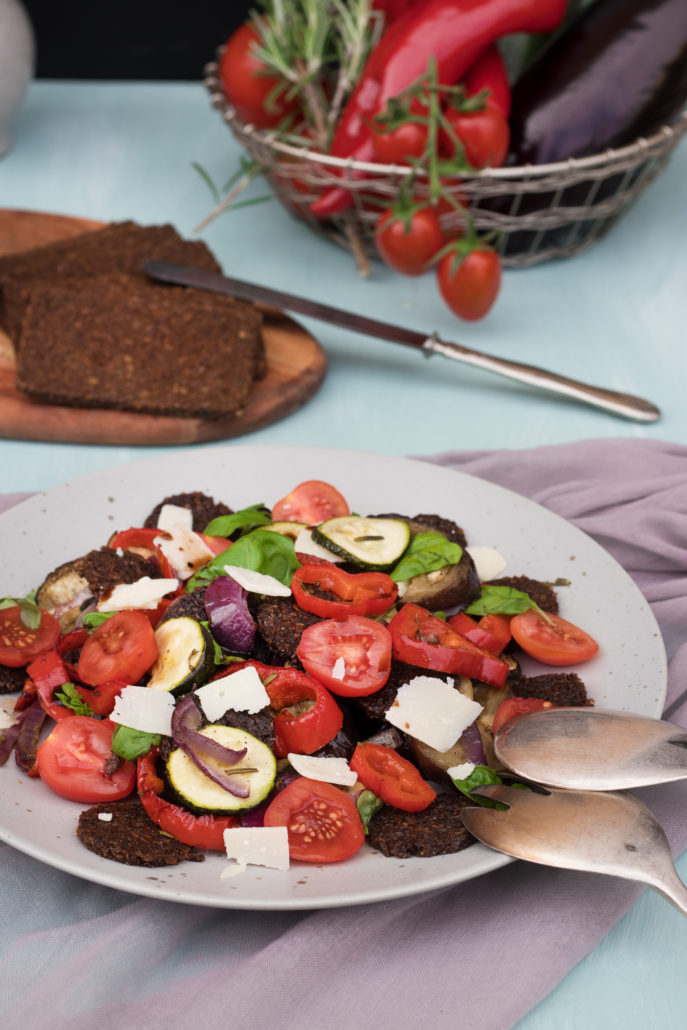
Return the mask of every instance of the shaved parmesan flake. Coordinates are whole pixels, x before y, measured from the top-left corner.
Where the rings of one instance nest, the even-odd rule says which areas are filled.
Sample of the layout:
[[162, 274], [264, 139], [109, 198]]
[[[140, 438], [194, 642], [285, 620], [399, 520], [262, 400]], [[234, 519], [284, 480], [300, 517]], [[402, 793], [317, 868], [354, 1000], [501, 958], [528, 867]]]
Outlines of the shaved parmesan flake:
[[332, 677], [338, 680], [343, 680], [346, 672], [345, 667], [345, 662], [343, 657], [339, 656], [335, 662], [331, 672]]
[[105, 822], [111, 822], [113, 818], [113, 813], [109, 812], [98, 812], [98, 820]]
[[198, 567], [204, 564], [213, 557], [213, 553], [199, 534], [180, 525], [176, 525], [159, 536], [154, 538], [154, 542], [161, 552], [168, 560], [177, 575], [182, 579], [188, 579]]
[[1, 703], [0, 705], [0, 730], [5, 729], [15, 724], [18, 720], [16, 716], [5, 708]]
[[453, 746], [466, 728], [473, 723], [482, 710], [482, 706], [466, 697], [453, 687], [451, 682], [428, 676], [419, 676], [400, 687], [395, 700], [384, 716], [391, 724], [440, 752], [445, 752]]
[[129, 684], [115, 700], [115, 708], [109, 717], [112, 721], [140, 731], [171, 736], [171, 720], [174, 707], [174, 697], [168, 692]]
[[303, 528], [298, 535], [294, 545], [296, 551], [305, 554], [326, 559], [334, 563], [342, 563], [345, 559], [330, 551], [316, 542], [312, 538], [312, 531], [308, 528]]
[[269, 706], [270, 700], [256, 669], [250, 665], [232, 674], [210, 682], [199, 688], [195, 694], [207, 719], [212, 723], [217, 722], [229, 709], [254, 714]]
[[157, 528], [166, 531], [171, 531], [175, 526], [180, 526], [190, 531], [193, 526], [193, 514], [190, 509], [180, 506], [172, 504], [163, 504], [160, 510], [157, 523]]
[[293, 769], [303, 777], [344, 786], [353, 786], [357, 780], [357, 774], [351, 770], [347, 761], [342, 757], [327, 757], [288, 753], [288, 760]]
[[118, 584], [110, 593], [103, 596], [96, 607], [98, 611], [112, 612], [127, 609], [154, 609], [166, 595], [176, 590], [179, 585], [177, 579], [156, 579], [146, 576], [130, 584]]
[[501, 575], [507, 567], [507, 561], [496, 549], [486, 546], [474, 546], [470, 545], [466, 549], [472, 559], [476, 569], [480, 582], [486, 582], [495, 578]]
[[289, 870], [289, 857], [287, 827], [283, 826], [276, 827], [241, 827], [225, 829], [223, 836], [227, 857], [236, 861], [237, 865], [233, 867], [228, 867], [222, 872], [221, 877], [231, 876], [245, 871], [248, 865], [255, 865], [280, 870]]
[[237, 566], [225, 565], [225, 572], [246, 591], [269, 596], [291, 596], [291, 589], [272, 576]]
[[459, 765], [453, 766], [447, 769], [447, 772], [450, 777], [455, 780], [465, 780], [471, 775], [475, 768], [474, 763], [467, 762]]

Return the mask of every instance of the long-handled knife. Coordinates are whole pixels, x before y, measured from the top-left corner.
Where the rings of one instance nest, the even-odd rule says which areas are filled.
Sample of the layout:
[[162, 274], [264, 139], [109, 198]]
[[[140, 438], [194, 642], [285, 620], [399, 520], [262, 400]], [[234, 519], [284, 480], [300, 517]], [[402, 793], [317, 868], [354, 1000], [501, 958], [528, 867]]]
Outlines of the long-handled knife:
[[373, 319], [294, 295], [195, 268], [151, 260], [144, 265], [145, 272], [152, 278], [167, 283], [194, 287], [294, 312], [339, 326], [352, 331], [416, 348], [429, 357], [435, 353], [542, 389], [559, 393], [625, 418], [643, 422], [652, 422], [660, 419], [660, 410], [652, 403], [639, 397], [586, 384], [528, 364], [506, 360], [473, 350], [454, 342], [444, 341], [435, 333], [428, 335]]

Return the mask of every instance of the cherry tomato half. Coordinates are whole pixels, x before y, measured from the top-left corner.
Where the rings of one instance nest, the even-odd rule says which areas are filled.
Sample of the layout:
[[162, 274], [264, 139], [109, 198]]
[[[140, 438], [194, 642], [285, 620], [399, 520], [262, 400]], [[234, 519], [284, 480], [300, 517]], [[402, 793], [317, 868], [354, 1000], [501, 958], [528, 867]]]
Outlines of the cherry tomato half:
[[126, 797], [133, 791], [136, 775], [136, 766], [131, 762], [123, 760], [110, 776], [105, 773], [105, 764], [112, 754], [112, 735], [115, 727], [110, 721], [76, 715], [58, 722], [37, 750], [37, 764], [40, 777], [53, 792], [69, 800], [85, 803], [114, 800]]
[[232, 105], [241, 120], [261, 128], [270, 128], [279, 124], [294, 107], [281, 93], [267, 107], [269, 96], [280, 81], [274, 75], [264, 74], [266, 67], [254, 54], [253, 49], [260, 41], [259, 33], [253, 23], [249, 21], [239, 27], [228, 40], [219, 64], [219, 75], [226, 98]]
[[329, 483], [317, 480], [310, 480], [299, 484], [287, 495], [276, 503], [272, 509], [271, 514], [273, 522], [296, 522], [311, 526], [331, 518], [350, 514], [348, 503], [339, 491]]
[[115, 680], [134, 685], [152, 665], [159, 654], [151, 622], [143, 611], [127, 610], [115, 614], [96, 629], [84, 644], [80, 654], [77, 667], [79, 679], [87, 684], [98, 685]]
[[297, 651], [298, 657], [306, 670], [334, 693], [341, 696], [366, 696], [379, 690], [386, 682], [389, 676], [391, 664], [392, 640], [388, 629], [382, 624], [361, 616], [351, 616], [343, 620], [328, 619], [310, 626], [303, 632]]
[[599, 648], [597, 642], [583, 630], [558, 616], [551, 613], [542, 614], [534, 609], [530, 609], [511, 618], [510, 627], [514, 640], [527, 654], [544, 664], [555, 666], [565, 666], [577, 664], [587, 661], [596, 654]]
[[410, 216], [407, 225], [405, 219], [391, 210], [382, 215], [377, 224], [375, 235], [377, 248], [384, 262], [395, 271], [408, 276], [418, 276], [426, 272], [430, 263], [445, 242], [436, 210], [430, 206], [415, 209]]
[[58, 621], [48, 612], [42, 611], [39, 626], [33, 630], [21, 620], [21, 608], [17, 605], [0, 610], [0, 664], [10, 667], [17, 668], [25, 666], [41, 653], [51, 650], [59, 638], [60, 628]]
[[386, 746], [368, 742], [358, 744], [350, 760], [350, 768], [356, 772], [363, 785], [388, 804], [402, 810], [412, 812], [424, 810], [436, 798], [436, 793], [422, 777], [418, 769], [394, 750]]
[[300, 778], [293, 781], [278, 793], [265, 812], [264, 825], [268, 827], [287, 826], [290, 857], [295, 860], [320, 863], [346, 860], [358, 851], [364, 842], [364, 830], [354, 802], [347, 794], [331, 784], [306, 778]]
[[474, 321], [484, 317], [495, 303], [501, 284], [501, 262], [495, 251], [486, 249], [474, 249], [461, 260], [450, 250], [437, 263], [437, 279], [440, 292], [448, 307], [459, 317], [465, 320]]
[[495, 713], [493, 723], [493, 732], [495, 733], [508, 721], [512, 718], [532, 712], [550, 709], [556, 707], [553, 703], [539, 698], [527, 698], [513, 697], [505, 700], [500, 704]]

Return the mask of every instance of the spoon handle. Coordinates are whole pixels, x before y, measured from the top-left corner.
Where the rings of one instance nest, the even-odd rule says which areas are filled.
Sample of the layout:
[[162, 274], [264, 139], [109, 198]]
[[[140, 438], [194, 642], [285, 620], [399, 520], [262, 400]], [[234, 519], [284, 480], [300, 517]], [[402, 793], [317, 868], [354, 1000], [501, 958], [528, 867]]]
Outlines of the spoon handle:
[[648, 881], [653, 888], [670, 902], [684, 915], [687, 916], [687, 888], [678, 875], [676, 869], [671, 872], [668, 868], [660, 879]]

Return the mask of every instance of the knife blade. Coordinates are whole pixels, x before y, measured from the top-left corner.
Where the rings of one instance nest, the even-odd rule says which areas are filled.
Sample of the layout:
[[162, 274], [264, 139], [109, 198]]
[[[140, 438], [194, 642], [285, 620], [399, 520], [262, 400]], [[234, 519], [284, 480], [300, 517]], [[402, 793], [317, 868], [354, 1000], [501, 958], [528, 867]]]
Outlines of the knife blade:
[[146, 274], [157, 281], [202, 289], [296, 313], [335, 325], [351, 331], [412, 347], [429, 356], [438, 354], [537, 388], [558, 393], [624, 418], [642, 422], [654, 422], [660, 418], [660, 411], [653, 403], [640, 397], [595, 386], [531, 365], [500, 358], [468, 348], [456, 342], [442, 340], [435, 332], [429, 335], [281, 291], [191, 267], [158, 261], [150, 261], [143, 264]]

